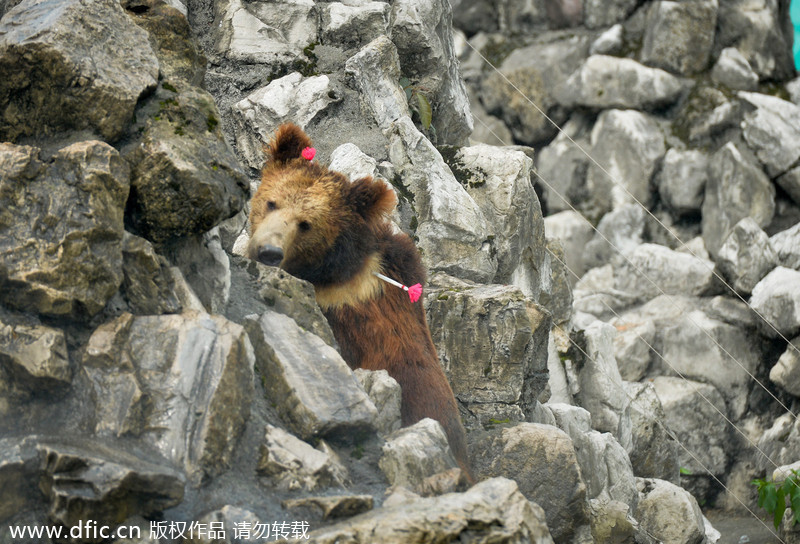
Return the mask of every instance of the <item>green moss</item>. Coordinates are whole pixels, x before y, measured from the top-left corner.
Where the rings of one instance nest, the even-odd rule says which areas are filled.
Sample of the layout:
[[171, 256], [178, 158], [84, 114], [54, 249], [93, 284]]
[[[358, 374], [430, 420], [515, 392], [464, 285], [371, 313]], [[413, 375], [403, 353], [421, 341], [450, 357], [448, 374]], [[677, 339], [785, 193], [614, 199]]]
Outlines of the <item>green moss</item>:
[[210, 113], [207, 118], [206, 122], [208, 131], [213, 132], [219, 124], [219, 122], [214, 115]]
[[353, 448], [350, 454], [352, 458], [358, 459], [362, 459], [364, 455], [364, 448], [363, 444], [356, 444]]
[[476, 171], [465, 168], [463, 164], [457, 157], [460, 148], [454, 146], [442, 145], [437, 148], [445, 162], [448, 166], [456, 179], [460, 184], [466, 188], [476, 188], [485, 185], [486, 181], [487, 173], [479, 169]]
[[174, 93], [178, 93], [178, 91], [176, 87], [168, 82], [163, 82], [162, 84], [162, 88], [163, 88]]
[[505, 59], [516, 49], [522, 45], [519, 40], [497, 37], [492, 36], [488, 41], [480, 53], [494, 66], [499, 68]]
[[418, 227], [418, 219], [416, 215], [413, 215], [410, 220], [409, 224], [409, 228], [413, 231], [415, 231]]
[[437, 300], [444, 301], [450, 300], [449, 299], [449, 295], [447, 294], [440, 294], [437, 298]]

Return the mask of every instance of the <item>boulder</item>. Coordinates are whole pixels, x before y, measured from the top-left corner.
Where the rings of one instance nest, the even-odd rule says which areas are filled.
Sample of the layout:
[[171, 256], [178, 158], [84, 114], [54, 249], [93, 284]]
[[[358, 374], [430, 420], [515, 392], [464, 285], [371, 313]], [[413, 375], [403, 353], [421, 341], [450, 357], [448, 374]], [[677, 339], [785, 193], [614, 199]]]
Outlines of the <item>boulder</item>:
[[0, 320], [0, 375], [7, 375], [13, 388], [26, 397], [31, 394], [46, 395], [62, 393], [69, 388], [72, 382], [74, 370], [70, 364], [66, 338], [62, 330], [42, 325], [29, 325], [5, 323]]
[[718, 0], [695, 0], [688, 2], [658, 0], [650, 5], [646, 16], [644, 36], [640, 56], [643, 63], [665, 69], [675, 73], [689, 76], [704, 71], [708, 64], [714, 42], [717, 20]]
[[796, 167], [789, 170], [785, 173], [781, 175], [776, 179], [776, 183], [783, 189], [796, 204], [800, 204], [800, 167]]
[[771, 247], [775, 250], [779, 264], [784, 267], [800, 271], [800, 223], [790, 228], [777, 233], [770, 237], [769, 242]]
[[40, 487], [47, 500], [49, 520], [71, 528], [92, 519], [98, 526], [108, 525], [115, 526], [131, 515], [150, 516], [178, 504], [183, 500], [185, 480], [183, 475], [162, 463], [151, 461], [139, 452], [126, 450], [92, 441], [77, 441], [71, 442], [42, 441], [36, 444], [42, 458]]
[[661, 168], [655, 178], [655, 183], [662, 201], [674, 212], [680, 216], [694, 216], [699, 215], [704, 195], [704, 191], [708, 177], [708, 166], [709, 158], [707, 154], [698, 150], [681, 150], [671, 147], [664, 157]]
[[215, 42], [214, 52], [230, 61], [249, 64], [260, 63], [275, 65], [288, 65], [297, 60], [309, 62], [304, 50], [310, 45], [318, 42], [317, 11], [313, 2], [288, 0], [279, 2], [261, 3], [246, 2], [242, 0], [226, 0], [215, 5], [218, 24], [213, 26]]
[[126, 314], [97, 328], [89, 339], [82, 362], [82, 369], [89, 382], [96, 413], [94, 429], [99, 435], [132, 436], [154, 446], [164, 456], [185, 469], [194, 484], [221, 473], [230, 466], [238, 441], [249, 417], [253, 391], [253, 350], [244, 329], [222, 317], [191, 311], [179, 315], [137, 316]]
[[378, 416], [375, 422], [378, 432], [385, 436], [401, 428], [401, 398], [402, 394], [400, 385], [384, 370], [373, 371], [359, 368], [353, 372], [377, 410]]
[[733, 90], [752, 91], [756, 90], [758, 86], [759, 78], [757, 74], [753, 71], [748, 61], [736, 47], [727, 47], [721, 51], [716, 63], [711, 71], [711, 76], [712, 80]]
[[633, 469], [627, 453], [610, 433], [601, 433], [591, 428], [591, 414], [583, 408], [561, 404], [546, 404], [552, 411], [557, 426], [569, 435], [573, 442], [577, 458], [587, 489], [587, 499], [591, 501], [614, 501], [622, 503], [628, 508], [634, 509], [638, 496]]
[[[540, 112], [546, 113], [556, 124], [562, 125], [567, 117], [566, 112], [556, 101], [557, 89], [581, 64], [588, 55], [589, 37], [578, 34], [567, 35], [549, 36], [552, 40], [542, 39], [531, 45], [515, 49], [498, 67], [501, 74], [492, 71], [481, 83], [480, 97], [488, 112], [502, 119], [511, 131], [515, 139], [525, 144], [530, 145], [550, 139], [556, 133], [556, 129]], [[540, 111], [533, 107], [528, 99], [537, 105]]]
[[375, 407], [337, 351], [315, 335], [302, 329], [290, 317], [271, 311], [267, 311], [259, 317], [252, 316], [246, 319], [245, 325], [253, 345], [258, 363], [258, 371], [262, 378], [268, 399], [274, 402], [279, 415], [290, 431], [306, 441], [319, 437], [333, 437], [342, 440], [352, 440], [362, 433], [374, 432], [377, 413]]
[[125, 232], [122, 241], [123, 267], [124, 277], [121, 290], [131, 312], [140, 315], [149, 315], [169, 313], [179, 313], [183, 307], [175, 291], [174, 278], [167, 259], [158, 254], [152, 244], [143, 238]]
[[591, 240], [582, 248], [585, 254], [585, 261], [588, 269], [611, 263], [617, 264], [623, 262], [631, 252], [635, 252], [642, 242], [645, 234], [647, 211], [637, 204], [625, 204], [605, 214], [596, 227], [596, 232]]
[[[652, 478], [637, 478], [637, 483], [641, 497], [635, 515], [642, 528], [648, 534], [662, 542], [668, 542], [678, 544], [700, 544], [705, 541], [705, 527], [702, 514], [695, 498], [682, 488], [669, 482]], [[680, 524], [675, 522], [681, 520]]]
[[387, 437], [382, 450], [379, 466], [392, 486], [404, 486], [413, 490], [421, 489], [425, 480], [440, 473], [453, 469], [457, 469], [457, 465], [449, 446], [444, 430], [439, 422], [429, 418], [425, 418], [408, 427], [396, 431]]
[[148, 34], [131, 20], [117, 1], [108, 0], [86, 3], [80, 0], [52, 1], [26, 0], [7, 12], [0, 23], [0, 72], [9, 75], [0, 82], [0, 140], [12, 142], [27, 136], [53, 136], [63, 131], [87, 129], [108, 142], [117, 141], [132, 120], [139, 98], [156, 87], [160, 66], [148, 40]]
[[800, 457], [800, 421], [793, 414], [786, 412], [775, 419], [770, 428], [765, 431], [758, 440], [758, 453], [755, 457], [757, 470], [762, 474], [768, 474], [774, 471], [776, 467], [793, 463]]
[[651, 179], [658, 163], [666, 153], [665, 138], [655, 118], [646, 114], [632, 110], [609, 109], [602, 112], [591, 132], [591, 153], [597, 163], [591, 162], [587, 174], [587, 186], [604, 192], [602, 196], [598, 196], [605, 212], [628, 203], [637, 202], [648, 208], [652, 202]]
[[637, 383], [625, 382], [625, 387], [631, 398], [632, 448], [630, 459], [633, 469], [633, 473], [642, 478], [655, 478], [668, 481], [674, 484], [679, 484], [678, 445], [666, 425], [666, 415], [653, 383]]
[[800, 106], [773, 96], [757, 93], [739, 92], [738, 96], [751, 106], [751, 110], [745, 113], [742, 125], [744, 139], [764, 165], [770, 177], [775, 177], [786, 172], [800, 157]]
[[784, 26], [787, 13], [784, 7], [775, 2], [763, 2], [753, 4], [747, 0], [727, 0], [719, 3], [715, 49], [721, 49], [733, 46], [739, 50], [762, 81], [768, 80], [785, 81], [794, 76], [794, 65], [792, 57], [792, 50], [787, 41], [789, 34], [784, 34]]
[[403, 544], [413, 541], [455, 541], [464, 537], [477, 544], [487, 544], [498, 541], [519, 542], [530, 542], [534, 544], [552, 544], [553, 540], [548, 529], [542, 509], [525, 498], [514, 481], [503, 478], [495, 478], [480, 483], [464, 493], [453, 493], [438, 497], [417, 499], [401, 504], [374, 510], [339, 523], [310, 532], [308, 542], [316, 544], [331, 544], [345, 540], [357, 544], [367, 544], [375, 541], [375, 535], [380, 535], [381, 542], [388, 544]]
[[592, 226], [580, 213], [571, 210], [567, 210], [547, 216], [544, 220], [544, 227], [548, 238], [559, 240], [563, 247], [565, 264], [571, 272], [566, 275], [571, 286], [588, 270], [585, 248], [595, 232]]
[[449, 162], [450, 169], [478, 206], [489, 224], [489, 241], [497, 262], [497, 270], [491, 283], [510, 283], [520, 266], [526, 266], [522, 255], [529, 255], [535, 267], [525, 275], [533, 284], [519, 286], [529, 297], [538, 294], [540, 282], [532, 281], [538, 278], [544, 253], [544, 227], [540, 205], [530, 181], [532, 162], [522, 151], [494, 146], [479, 145], [461, 148]]
[[[2, 492], [3, 500], [0, 504], [0, 519], [4, 522], [11, 519], [15, 516], [29, 510], [41, 500], [41, 493], [38, 488], [39, 479], [41, 475], [39, 471], [40, 463], [39, 455], [32, 440], [23, 438], [11, 437], [0, 438], [0, 488]], [[4, 533], [0, 531], [0, 537], [5, 537]]]
[[321, 512], [322, 520], [341, 518], [348, 518], [372, 510], [374, 505], [374, 498], [370, 495], [334, 495], [332, 496], [316, 496], [297, 499], [291, 499], [282, 502], [282, 506], [288, 510], [292, 510], [296, 508], [305, 508], [312, 507]]
[[602, 432], [610, 432], [627, 451], [631, 445], [630, 400], [626, 394], [614, 355], [613, 342], [615, 331], [613, 326], [599, 321], [595, 321], [575, 335], [576, 346], [570, 349], [577, 375], [577, 384], [579, 389], [575, 397], [580, 406], [592, 413], [592, 427]]
[[567, 434], [556, 427], [534, 423], [521, 423], [514, 426], [490, 431], [471, 441], [470, 448], [476, 475], [480, 479], [501, 477], [516, 480], [520, 492], [543, 508], [547, 518], [547, 525], [557, 542], [568, 542], [587, 531], [589, 522], [586, 495], [587, 489], [583, 480], [572, 441]]
[[409, 117], [403, 117], [392, 123], [388, 135], [390, 143], [389, 158], [395, 168], [397, 182], [403, 185], [397, 190], [410, 192], [417, 219], [416, 234], [424, 265], [432, 272], [441, 271], [463, 279], [482, 282], [490, 281], [497, 273], [497, 261], [491, 254], [491, 247], [488, 241], [491, 234], [490, 226], [480, 207], [459, 182], [448, 167], [439, 152], [414, 125]]
[[720, 249], [717, 258], [717, 265], [724, 276], [730, 284], [737, 292], [746, 296], [750, 294], [757, 283], [777, 265], [778, 260], [777, 255], [770, 244], [769, 238], [752, 218], [746, 216], [735, 225]]
[[436, 143], [461, 146], [465, 144], [473, 126], [466, 89], [460, 74], [453, 41], [452, 10], [449, 0], [397, 0], [391, 3], [389, 36], [397, 48], [402, 73], [426, 96], [432, 108], [432, 137]]
[[711, 476], [721, 477], [725, 474], [729, 460], [728, 447], [731, 439], [724, 400], [718, 390], [711, 385], [675, 377], [657, 377], [652, 382], [666, 415], [665, 422], [683, 448], [678, 451], [679, 466], [689, 474], [682, 477], [682, 486], [692, 488], [696, 496], [705, 497]]
[[754, 287], [750, 301], [751, 307], [761, 315], [768, 324], [761, 323], [761, 329], [767, 336], [776, 337], [780, 334], [787, 338], [795, 337], [800, 331], [800, 271], [790, 269], [782, 267], [777, 267], [768, 274]]
[[331, 105], [341, 100], [327, 75], [304, 77], [298, 72], [293, 72], [283, 77], [275, 79], [267, 85], [256, 90], [232, 106], [231, 115], [237, 151], [244, 164], [255, 170], [260, 170], [266, 159], [263, 148], [270, 140], [278, 127], [285, 122], [292, 122], [305, 129], [316, 117], [329, 111]]
[[55, 152], [50, 159], [43, 159], [38, 148], [0, 143], [0, 287], [0, 301], [12, 307], [53, 316], [84, 314], [95, 315], [104, 307], [123, 281], [121, 243], [123, 236], [123, 214], [129, 189], [129, 168], [115, 149], [96, 140], [71, 144]]
[[638, 300], [646, 301], [661, 295], [692, 295], [697, 296], [713, 294], [719, 291], [719, 281], [714, 275], [714, 263], [710, 261], [655, 244], [642, 244], [627, 255], [627, 259], [615, 270], [616, 288], [630, 294]]
[[770, 380], [783, 389], [796, 397], [800, 397], [800, 337], [796, 337], [790, 342], [784, 352], [770, 371], [769, 376]]
[[614, 108], [625, 109], [654, 110], [675, 103], [688, 86], [684, 81], [663, 70], [644, 66], [632, 59], [597, 54], [593, 54], [571, 75], [555, 89], [555, 98], [558, 103], [567, 108], [584, 107], [596, 109], [605, 109]]
[[745, 217], [752, 217], [761, 229], [765, 227], [772, 221], [775, 208], [775, 188], [758, 164], [733, 143], [729, 142], [712, 155], [709, 165], [708, 176], [702, 210], [702, 232], [706, 247], [713, 259], [717, 257], [719, 250], [735, 224]]
[[466, 408], [468, 426], [484, 425], [493, 420], [523, 421], [532, 410], [536, 400], [547, 384], [547, 339], [551, 324], [551, 317], [513, 286], [491, 285], [472, 285], [438, 275], [433, 277], [425, 299], [429, 324], [440, 359], [456, 397]]
[[583, 5], [584, 19], [584, 25], [591, 29], [595, 29], [604, 28], [624, 21], [638, 6], [637, 0], [585, 0]]
[[221, 314], [228, 305], [231, 287], [231, 268], [228, 254], [222, 249], [218, 227], [214, 228], [201, 235], [188, 236], [169, 242], [160, 248], [173, 265], [179, 269], [192, 289], [208, 312]]
[[327, 45], [333, 44], [348, 47], [360, 47], [383, 35], [387, 34], [390, 6], [383, 2], [373, 1], [355, 4], [344, 2], [329, 2], [321, 5], [321, 23], [319, 35], [320, 43]]
[[349, 481], [348, 472], [336, 455], [315, 448], [280, 428], [268, 424], [263, 442], [260, 447], [256, 470], [259, 475], [268, 477], [277, 488], [283, 490], [301, 490], [310, 491], [332, 487], [344, 487]]
[[123, 149], [123, 153], [131, 168], [131, 193], [126, 210], [126, 223], [134, 232], [156, 243], [162, 243], [182, 236], [204, 233], [241, 210], [250, 196], [249, 184], [236, 158], [222, 133], [219, 121], [220, 116], [212, 96], [202, 89], [185, 85], [161, 87], [137, 109], [137, 122], [131, 129], [133, 139]]

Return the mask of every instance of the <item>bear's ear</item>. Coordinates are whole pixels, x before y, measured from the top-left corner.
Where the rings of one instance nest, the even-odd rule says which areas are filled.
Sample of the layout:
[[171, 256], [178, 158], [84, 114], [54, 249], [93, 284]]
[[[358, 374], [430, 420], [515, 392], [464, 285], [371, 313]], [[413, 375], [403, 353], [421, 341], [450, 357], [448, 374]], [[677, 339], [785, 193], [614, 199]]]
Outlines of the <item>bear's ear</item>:
[[300, 157], [303, 149], [312, 146], [312, 142], [305, 132], [299, 127], [292, 123], [283, 123], [277, 130], [273, 138], [264, 150], [271, 160], [277, 162], [285, 162]]
[[349, 186], [349, 200], [354, 206], [357, 212], [368, 222], [379, 220], [384, 216], [389, 214], [394, 208], [396, 204], [396, 197], [392, 189], [383, 181], [375, 180], [371, 177], [364, 177], [352, 182]]

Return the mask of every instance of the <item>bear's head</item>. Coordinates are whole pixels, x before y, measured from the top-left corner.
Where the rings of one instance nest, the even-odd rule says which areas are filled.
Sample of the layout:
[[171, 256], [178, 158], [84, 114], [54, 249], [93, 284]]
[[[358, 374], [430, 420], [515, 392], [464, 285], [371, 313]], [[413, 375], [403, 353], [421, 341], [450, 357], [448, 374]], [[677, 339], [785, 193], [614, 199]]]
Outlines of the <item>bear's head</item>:
[[389, 227], [385, 217], [397, 204], [393, 190], [383, 182], [367, 177], [351, 182], [342, 174], [303, 158], [303, 150], [312, 145], [308, 136], [296, 125], [287, 123], [281, 126], [265, 149], [268, 158], [263, 169], [261, 185], [252, 200], [250, 216], [251, 236], [247, 251], [250, 258], [268, 265], [279, 266], [291, 274], [322, 287], [345, 284], [380, 259], [379, 238]]

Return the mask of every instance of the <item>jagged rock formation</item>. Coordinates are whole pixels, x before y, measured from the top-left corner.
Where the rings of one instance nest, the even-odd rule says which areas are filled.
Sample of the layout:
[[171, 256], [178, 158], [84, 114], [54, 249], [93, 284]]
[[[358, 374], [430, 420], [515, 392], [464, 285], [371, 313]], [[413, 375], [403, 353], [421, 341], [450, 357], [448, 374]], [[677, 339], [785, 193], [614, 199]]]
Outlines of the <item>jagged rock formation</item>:
[[[800, 460], [800, 425], [784, 408], [797, 406], [800, 320], [800, 109], [782, 3], [630, 1], [405, 0], [340, 2], [223, 0], [16, 0], [0, 4], [0, 154], [0, 542], [9, 539], [9, 527], [52, 524], [70, 528], [83, 521], [143, 528], [144, 542], [167, 542], [184, 526], [184, 542], [215, 542], [201, 527], [220, 527], [229, 543], [269, 529], [271, 540], [386, 542], [465, 540], [472, 542], [715, 542], [694, 499], [734, 502], [712, 482], [748, 481]], [[399, 430], [399, 385], [386, 375], [347, 369], [309, 284], [238, 256], [247, 240], [247, 198], [257, 184], [265, 140], [285, 120], [299, 123], [317, 143], [318, 159], [353, 177], [370, 174], [391, 184], [401, 202], [393, 221], [417, 240], [431, 278], [423, 300], [441, 359], [460, 405], [478, 483], [465, 491], [438, 422], [427, 420]], [[752, 504], [753, 491], [732, 485], [730, 492]]]

